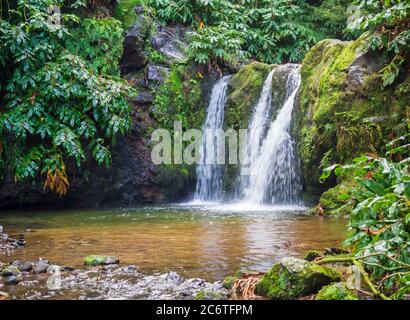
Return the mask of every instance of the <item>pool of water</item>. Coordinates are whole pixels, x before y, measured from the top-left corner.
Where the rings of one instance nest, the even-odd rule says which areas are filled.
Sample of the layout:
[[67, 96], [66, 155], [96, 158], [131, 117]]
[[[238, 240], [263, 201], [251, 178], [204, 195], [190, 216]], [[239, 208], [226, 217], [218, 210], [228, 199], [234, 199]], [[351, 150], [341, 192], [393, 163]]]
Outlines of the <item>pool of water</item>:
[[285, 256], [303, 257], [309, 249], [321, 249], [332, 246], [340, 246], [345, 233], [345, 221], [341, 219], [314, 217], [304, 215], [304, 209], [299, 207], [255, 207], [243, 205], [224, 205], [211, 204], [205, 205], [182, 204], [173, 205], [118, 209], [61, 211], [13, 212], [0, 214], [0, 223], [11, 237], [24, 232], [27, 244], [24, 248], [16, 250], [10, 257], [0, 257], [1, 261], [23, 260], [27, 261], [36, 260], [40, 257], [50, 260], [61, 265], [80, 266], [84, 257], [92, 254], [113, 255], [118, 257], [123, 264], [135, 264], [145, 272], [164, 272], [172, 270], [186, 277], [200, 277], [210, 281], [219, 280], [239, 269], [267, 271], [278, 258]]

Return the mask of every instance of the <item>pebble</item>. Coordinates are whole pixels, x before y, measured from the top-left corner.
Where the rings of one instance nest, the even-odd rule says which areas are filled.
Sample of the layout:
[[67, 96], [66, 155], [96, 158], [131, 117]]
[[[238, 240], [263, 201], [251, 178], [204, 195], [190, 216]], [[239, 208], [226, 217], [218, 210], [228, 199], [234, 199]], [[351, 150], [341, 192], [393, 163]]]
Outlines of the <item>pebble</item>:
[[46, 272], [47, 270], [47, 273], [59, 273], [61, 270], [60, 266], [56, 265], [51, 265], [47, 268]]
[[12, 265], [17, 267], [20, 271], [24, 272], [25, 271], [30, 271], [33, 267], [32, 263], [28, 262], [18, 261], [14, 261]]
[[36, 264], [33, 270], [33, 272], [37, 274], [42, 273], [46, 273], [49, 266], [49, 264], [43, 263], [41, 262]]
[[17, 285], [19, 282], [18, 278], [16, 276], [12, 275], [4, 278], [4, 283], [7, 285]]
[[3, 233], [3, 229], [4, 230], [2, 225], [0, 225], [0, 233]]

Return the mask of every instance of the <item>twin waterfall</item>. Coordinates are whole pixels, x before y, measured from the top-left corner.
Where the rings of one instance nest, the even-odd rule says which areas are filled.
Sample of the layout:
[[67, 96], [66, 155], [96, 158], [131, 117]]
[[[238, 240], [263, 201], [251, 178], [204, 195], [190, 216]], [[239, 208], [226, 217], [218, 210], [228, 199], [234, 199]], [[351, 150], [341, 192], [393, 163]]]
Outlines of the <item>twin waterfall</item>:
[[[272, 204], [279, 205], [299, 204], [299, 194], [301, 190], [301, 183], [299, 173], [299, 165], [294, 141], [290, 134], [292, 113], [300, 83], [300, 66], [292, 64], [288, 64], [277, 67], [271, 71], [265, 80], [259, 100], [254, 109], [248, 128], [245, 146], [240, 150], [245, 157], [240, 157], [247, 160], [241, 162], [238, 174], [239, 189], [237, 195], [239, 201], [249, 204]], [[197, 180], [195, 200], [200, 201], [222, 201], [224, 165], [217, 164], [217, 143], [216, 138], [206, 139], [207, 134], [211, 131], [206, 129], [223, 129], [224, 117], [224, 108], [227, 98], [229, 77], [223, 77], [214, 85], [203, 129], [203, 137], [200, 152], [201, 161], [197, 168]], [[274, 88], [273, 83], [277, 73], [286, 74], [285, 88]], [[273, 93], [285, 89], [284, 99], [278, 107], [273, 105]]]

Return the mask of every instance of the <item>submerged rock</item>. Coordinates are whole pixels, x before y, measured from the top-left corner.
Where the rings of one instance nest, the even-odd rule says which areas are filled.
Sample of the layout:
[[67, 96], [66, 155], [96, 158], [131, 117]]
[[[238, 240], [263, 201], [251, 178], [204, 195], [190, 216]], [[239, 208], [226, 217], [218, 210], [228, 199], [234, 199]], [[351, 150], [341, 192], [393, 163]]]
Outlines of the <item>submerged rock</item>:
[[115, 257], [111, 256], [96, 255], [92, 255], [85, 258], [84, 259], [84, 265], [88, 266], [107, 265], [117, 264], [119, 263], [119, 259]]
[[318, 265], [301, 259], [293, 258], [283, 258], [280, 262], [276, 263], [272, 268], [260, 281], [256, 286], [255, 293], [272, 299], [292, 299], [307, 295], [316, 293], [324, 286], [334, 282], [341, 281], [342, 277], [339, 272], [330, 268]]
[[324, 287], [319, 291], [315, 298], [315, 300], [359, 300], [359, 296], [358, 296], [357, 292], [349, 288], [346, 283], [342, 282], [337, 282], [339, 283], [334, 283]]

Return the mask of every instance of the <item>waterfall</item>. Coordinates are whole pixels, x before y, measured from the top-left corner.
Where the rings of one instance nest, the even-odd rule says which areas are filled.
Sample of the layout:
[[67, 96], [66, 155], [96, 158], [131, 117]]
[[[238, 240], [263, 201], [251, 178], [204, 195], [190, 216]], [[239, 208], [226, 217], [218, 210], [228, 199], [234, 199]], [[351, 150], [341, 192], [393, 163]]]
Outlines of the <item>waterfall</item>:
[[242, 164], [240, 168], [241, 172], [240, 187], [242, 191], [245, 188], [249, 182], [249, 175], [250, 165], [255, 162], [260, 150], [260, 146], [261, 140], [268, 124], [269, 116], [271, 112], [272, 96], [272, 80], [276, 69], [273, 69], [268, 75], [264, 83], [259, 100], [254, 109], [254, 111], [248, 127], [248, 132], [247, 143], [244, 150], [241, 150], [246, 157], [245, 163]]
[[264, 138], [261, 144], [255, 142], [252, 137], [252, 129], [258, 132], [253, 134], [260, 137], [264, 132], [263, 124], [269, 116], [271, 107], [272, 93], [272, 77], [276, 71], [271, 72], [265, 82], [260, 101], [254, 111], [253, 117], [249, 127], [250, 130], [248, 142], [248, 149], [254, 150], [250, 154], [249, 164], [245, 168], [247, 172], [241, 170], [241, 174], [249, 174], [242, 179], [243, 184], [241, 185], [243, 201], [250, 203], [260, 204], [268, 202], [275, 204], [296, 204], [298, 201], [298, 195], [301, 188], [301, 184], [299, 176], [299, 165], [295, 147], [295, 143], [290, 134], [290, 128], [292, 112], [296, 97], [300, 84], [300, 66], [289, 64], [284, 66], [289, 69], [286, 84], [286, 97], [283, 105], [279, 110], [274, 120], [270, 125]]
[[225, 76], [216, 82], [212, 90], [210, 101], [207, 110], [206, 118], [202, 130], [202, 140], [199, 152], [199, 163], [196, 169], [197, 181], [194, 199], [197, 201], [217, 201], [221, 200], [222, 194], [222, 186], [223, 172], [224, 168], [223, 164], [218, 164], [218, 142], [215, 136], [216, 130], [223, 128], [224, 116], [224, 109], [227, 98], [227, 90], [230, 76]]

